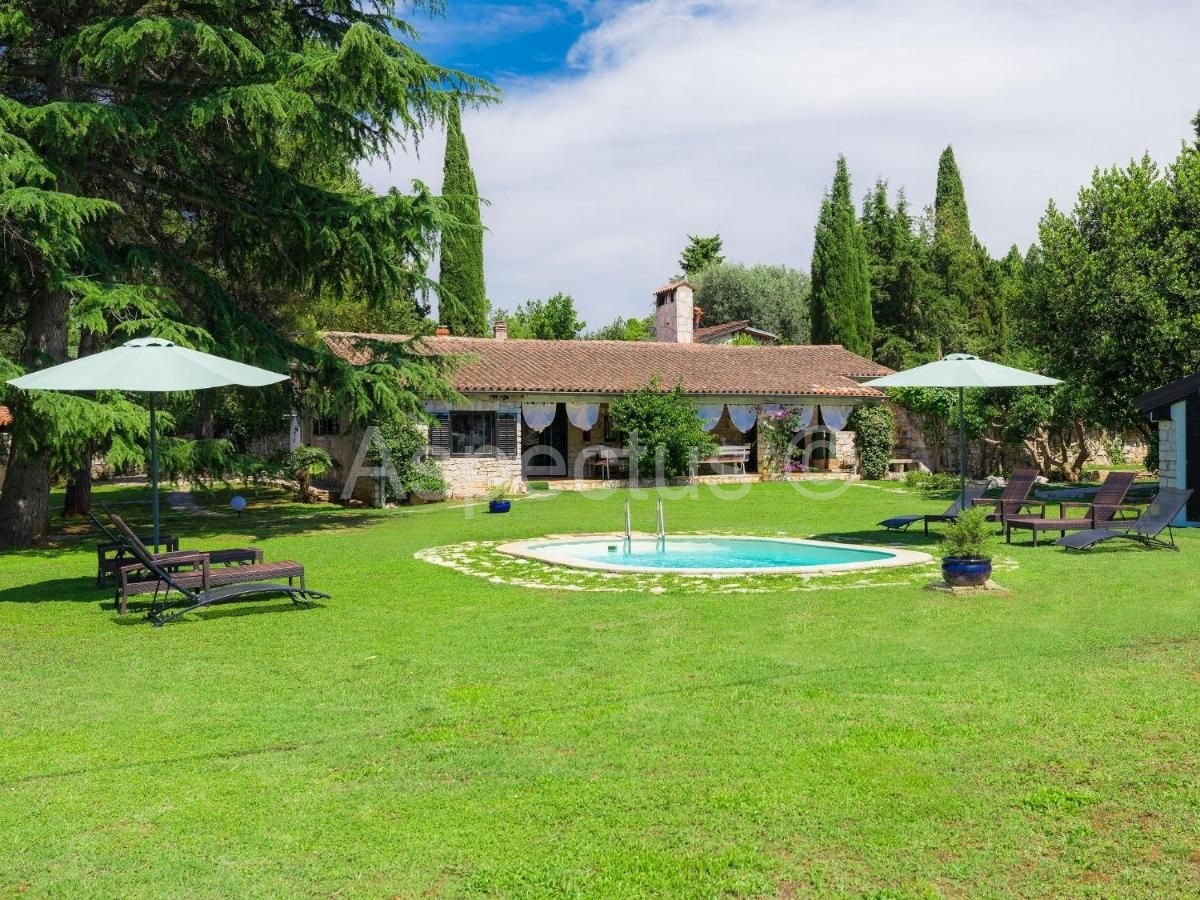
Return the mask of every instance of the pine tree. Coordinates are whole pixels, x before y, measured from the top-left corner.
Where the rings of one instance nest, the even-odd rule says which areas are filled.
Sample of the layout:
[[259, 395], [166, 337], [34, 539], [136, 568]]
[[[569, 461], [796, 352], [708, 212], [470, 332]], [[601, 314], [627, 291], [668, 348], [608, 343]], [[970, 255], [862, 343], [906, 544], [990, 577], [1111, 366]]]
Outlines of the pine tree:
[[477, 186], [461, 124], [461, 113], [456, 105], [451, 107], [448, 120], [442, 192], [448, 207], [456, 222], [443, 233], [441, 249], [439, 321], [455, 335], [482, 336], [488, 332], [488, 305], [484, 280], [483, 235]]
[[871, 276], [872, 309], [874, 324], [874, 359], [888, 366], [902, 368], [930, 357], [932, 349], [926, 330], [927, 325], [922, 291], [925, 287], [922, 271], [924, 262], [921, 244], [916, 234], [904, 192], [899, 191], [895, 208], [890, 205], [887, 182], [880, 179], [864, 200], [862, 222]]
[[710, 236], [689, 235], [689, 242], [683, 251], [679, 260], [679, 265], [683, 272], [685, 277], [692, 278], [699, 276], [706, 268], [723, 263], [725, 257], [721, 254], [723, 242], [721, 236], [718, 234]]
[[[465, 94], [492, 93], [485, 84], [434, 66], [392, 36], [412, 33], [379, 2], [282, 0], [270, 3], [132, 4], [111, 0], [83, 3], [0, 0], [0, 236], [0, 285], [6, 319], [19, 322], [24, 338], [14, 371], [60, 362], [73, 350], [67, 336], [84, 328], [110, 339], [150, 332], [280, 371], [299, 360], [302, 379], [318, 380], [356, 416], [417, 407], [413, 384], [431, 382], [431, 368], [403, 352], [360, 372], [320, 352], [293, 344], [278, 318], [280, 298], [301, 294], [352, 294], [379, 306], [410, 292], [427, 267], [435, 237], [446, 217], [442, 201], [423, 190], [375, 196], [314, 177], [314, 168], [342, 166], [401, 147]], [[109, 434], [121, 407], [72, 397], [9, 393], [4, 400], [16, 408], [10, 464], [0, 502], [0, 546], [29, 543], [45, 530], [51, 474], [77, 469], [86, 440]]]
[[839, 156], [832, 187], [823, 200], [816, 229], [812, 265], [811, 323], [814, 343], [839, 343], [852, 351], [869, 357], [872, 353], [873, 323], [871, 304], [871, 284], [865, 240], [851, 196], [851, 184], [844, 156]]

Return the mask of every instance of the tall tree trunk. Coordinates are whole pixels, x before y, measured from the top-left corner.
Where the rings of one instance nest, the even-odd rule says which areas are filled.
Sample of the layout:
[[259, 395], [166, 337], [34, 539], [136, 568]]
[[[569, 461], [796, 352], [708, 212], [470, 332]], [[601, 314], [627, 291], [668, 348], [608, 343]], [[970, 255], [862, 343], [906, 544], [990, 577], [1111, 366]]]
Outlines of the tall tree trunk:
[[[81, 457], [79, 467], [68, 476], [62, 513], [63, 517], [86, 516], [90, 512], [92, 479], [92, 460], [96, 449], [90, 444]], [[78, 357], [89, 356], [102, 348], [101, 336], [89, 329], [83, 329], [80, 338]]]
[[92, 479], [92, 460], [93, 452], [90, 447], [83, 454], [80, 467], [73, 472], [67, 480], [62, 515], [66, 517], [86, 516], [90, 512]]
[[[45, 535], [48, 526], [51, 470], [42, 453], [38, 453], [36, 437], [39, 424], [30, 403], [19, 396], [12, 405], [13, 423], [12, 452], [3, 490], [0, 496], [0, 548], [27, 546]], [[20, 361], [29, 369], [41, 364], [46, 356], [56, 363], [66, 358], [69, 294], [56, 290], [32, 301], [26, 315], [26, 337]]]

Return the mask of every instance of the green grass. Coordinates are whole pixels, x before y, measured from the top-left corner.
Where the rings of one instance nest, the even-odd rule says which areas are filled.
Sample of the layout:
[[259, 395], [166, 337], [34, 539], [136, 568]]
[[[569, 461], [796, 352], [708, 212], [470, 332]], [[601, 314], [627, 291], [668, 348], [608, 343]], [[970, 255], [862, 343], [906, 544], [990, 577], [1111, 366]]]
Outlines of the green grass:
[[[1200, 890], [1200, 534], [1183, 533], [1180, 554], [1126, 548], [1073, 557], [1054, 547], [997, 546], [1005, 594], [965, 598], [924, 591], [919, 583], [817, 591], [727, 595], [680, 590], [589, 593], [511, 586], [413, 559], [423, 547], [620, 527], [623, 494], [605, 500], [571, 495], [519, 500], [505, 517], [437, 506], [387, 514], [265, 504], [244, 515], [169, 520], [188, 546], [260, 544], [269, 558], [298, 558], [333, 599], [310, 611], [275, 602], [210, 609], [161, 630], [101, 606], [88, 539], [0, 558], [0, 892], [36, 896], [735, 896], [1194, 895]], [[770, 531], [887, 540], [873, 524], [886, 515], [944, 507], [945, 501], [877, 485], [855, 486], [822, 503], [783, 485], [760, 485], [740, 501], [668, 500], [669, 529]], [[635, 503], [635, 526], [653, 527], [653, 500]], [[916, 533], [899, 541], [937, 551]]]

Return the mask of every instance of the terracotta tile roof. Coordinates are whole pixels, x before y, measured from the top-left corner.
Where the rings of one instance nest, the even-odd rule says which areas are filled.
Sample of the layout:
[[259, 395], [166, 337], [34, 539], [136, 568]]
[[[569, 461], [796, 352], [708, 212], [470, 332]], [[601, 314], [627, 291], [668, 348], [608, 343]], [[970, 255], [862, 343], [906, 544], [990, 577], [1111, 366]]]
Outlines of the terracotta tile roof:
[[692, 286], [685, 278], [680, 280], [673, 281], [657, 289], [653, 292], [655, 296], [673, 290], [678, 287], [683, 285]]
[[[682, 344], [653, 342], [536, 340], [445, 337], [428, 337], [418, 343], [425, 353], [464, 355], [465, 359], [453, 378], [456, 389], [463, 393], [542, 393], [619, 394], [642, 388], [656, 375], [668, 388], [680, 381], [687, 392], [694, 394], [757, 397], [812, 396], [879, 397], [880, 393], [853, 380], [890, 374], [891, 370], [871, 362], [836, 345], [741, 346], [722, 344]], [[357, 365], [370, 360], [369, 349], [361, 345], [361, 340], [402, 341], [404, 336], [326, 332], [322, 339], [336, 354]]]
[[12, 424], [13, 418], [9, 409], [5, 406], [0, 406], [0, 427], [5, 427]]
[[738, 320], [730, 322], [696, 328], [693, 334], [693, 340], [698, 343], [706, 343], [718, 340], [724, 337], [743, 331], [751, 332], [762, 337], [774, 340], [777, 336], [761, 329], [753, 328], [750, 324], [750, 320]]

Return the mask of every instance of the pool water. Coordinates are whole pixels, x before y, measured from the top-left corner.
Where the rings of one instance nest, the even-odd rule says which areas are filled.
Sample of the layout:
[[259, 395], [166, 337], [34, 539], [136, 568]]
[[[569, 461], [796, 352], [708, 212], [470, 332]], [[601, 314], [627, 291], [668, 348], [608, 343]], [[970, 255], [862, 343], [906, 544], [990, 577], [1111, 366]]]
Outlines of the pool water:
[[930, 560], [928, 555], [911, 551], [873, 548], [809, 540], [713, 536], [669, 536], [663, 545], [651, 537], [635, 537], [627, 547], [622, 536], [594, 536], [522, 542], [499, 547], [502, 552], [575, 567], [616, 571], [652, 571], [703, 574], [801, 573], [911, 564]]

